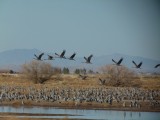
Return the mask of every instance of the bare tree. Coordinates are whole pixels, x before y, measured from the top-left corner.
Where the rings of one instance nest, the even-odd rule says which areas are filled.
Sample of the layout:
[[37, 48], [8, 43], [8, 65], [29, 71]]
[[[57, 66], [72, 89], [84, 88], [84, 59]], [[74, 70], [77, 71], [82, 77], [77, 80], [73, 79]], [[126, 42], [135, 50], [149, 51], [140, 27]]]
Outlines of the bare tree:
[[62, 72], [61, 68], [57, 67], [54, 67], [54, 71], [53, 69], [54, 73], [54, 75], [58, 75], [62, 73]]
[[134, 71], [133, 71], [129, 69], [124, 66], [117, 66], [111, 65], [107, 65], [101, 68], [101, 69], [103, 73], [103, 75], [104, 73], [107, 79], [107, 84], [114, 86], [131, 86], [131, 84], [135, 77], [136, 79], [137, 75]]
[[25, 76], [30, 80], [31, 80], [35, 83], [43, 83], [45, 81], [50, 79], [53, 74], [53, 68], [51, 64], [41, 61], [36, 61], [34, 60], [30, 62], [23, 65], [22, 66], [22, 71]]

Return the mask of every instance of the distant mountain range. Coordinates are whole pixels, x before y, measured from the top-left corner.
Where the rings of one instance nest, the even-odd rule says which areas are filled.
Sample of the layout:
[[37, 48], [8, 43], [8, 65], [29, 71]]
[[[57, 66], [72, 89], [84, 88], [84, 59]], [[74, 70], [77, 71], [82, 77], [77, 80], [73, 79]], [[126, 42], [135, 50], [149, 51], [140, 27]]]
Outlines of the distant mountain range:
[[[81, 62], [85, 62], [84, 61], [83, 57], [81, 57], [75, 56], [76, 61], [66, 60], [68, 59], [63, 59], [55, 58], [57, 59], [50, 61], [46, 61], [52, 64], [53, 64], [53, 66], [64, 68], [62, 67], [67, 67], [73, 70], [77, 68], [84, 68], [93, 70], [97, 70], [102, 66], [109, 64], [113, 64], [112, 59], [117, 60], [117, 61], [122, 57], [125, 59], [122, 61], [122, 65], [124, 65], [129, 68], [133, 69], [135, 68], [131, 68], [134, 66], [132, 62], [132, 60], [133, 60], [138, 63], [142, 61], [143, 61], [141, 72], [156, 72], [160, 73], [160, 68], [155, 69], [154, 66], [159, 63], [160, 63], [160, 61], [142, 57], [125, 55], [123, 54], [111, 54], [113, 55], [94, 56], [92, 60], [90, 61], [94, 64], [86, 64]], [[40, 50], [34, 49], [13, 49], [15, 50], [10, 50], [2, 52], [0, 52], [0, 69], [10, 69], [19, 70], [21, 65], [25, 63], [29, 62], [34, 59], [34, 54], [40, 54], [41, 52]], [[45, 54], [42, 59], [47, 58], [47, 54]], [[49, 54], [55, 56], [54, 53]], [[67, 58], [67, 54], [66, 52], [66, 56]]]

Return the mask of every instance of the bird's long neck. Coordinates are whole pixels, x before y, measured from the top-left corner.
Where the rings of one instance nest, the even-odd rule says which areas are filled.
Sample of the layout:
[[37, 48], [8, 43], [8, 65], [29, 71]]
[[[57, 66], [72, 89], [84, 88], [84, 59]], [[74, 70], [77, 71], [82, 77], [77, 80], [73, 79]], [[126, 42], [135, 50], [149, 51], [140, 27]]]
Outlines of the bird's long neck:
[[59, 54], [55, 53], [55, 55], [60, 56]]

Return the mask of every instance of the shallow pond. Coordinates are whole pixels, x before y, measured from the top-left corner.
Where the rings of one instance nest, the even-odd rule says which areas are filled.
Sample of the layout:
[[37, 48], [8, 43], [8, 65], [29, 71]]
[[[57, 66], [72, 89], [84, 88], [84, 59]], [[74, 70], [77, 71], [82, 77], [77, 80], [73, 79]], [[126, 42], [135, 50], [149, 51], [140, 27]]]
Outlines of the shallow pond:
[[82, 119], [101, 120], [160, 120], [160, 112], [138, 112], [124, 111], [106, 110], [94, 110], [70, 109], [65, 109], [50, 107], [18, 107], [4, 106], [0, 106], [0, 113], [18, 113], [18, 117], [22, 117], [43, 118], [67, 118]]

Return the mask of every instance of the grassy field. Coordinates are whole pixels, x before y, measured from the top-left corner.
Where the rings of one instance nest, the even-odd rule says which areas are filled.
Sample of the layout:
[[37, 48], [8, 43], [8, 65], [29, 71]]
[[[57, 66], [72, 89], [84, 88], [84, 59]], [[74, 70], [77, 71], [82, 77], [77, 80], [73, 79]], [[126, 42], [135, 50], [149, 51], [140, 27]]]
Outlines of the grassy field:
[[[50, 88], [57, 87], [61, 88], [65, 87], [80, 88], [90, 88], [95, 87], [93, 88], [105, 87], [109, 88], [114, 87], [108, 84], [101, 85], [100, 83], [99, 85], [99, 78], [104, 78], [104, 75], [102, 74], [95, 74], [87, 75], [88, 77], [84, 80], [83, 80], [78, 76], [80, 75], [72, 74], [58, 74], [60, 75], [56, 75], [52, 76], [52, 78], [42, 84], [35, 84], [30, 80], [26, 79], [23, 75], [0, 75], [0, 85], [15, 86], [21, 86], [28, 87], [33, 86], [38, 89], [44, 87]], [[134, 87], [137, 86], [141, 88], [148, 89], [160, 90], [160, 76], [144, 76], [144, 75], [135, 78], [130, 86], [130, 87]], [[111, 107], [107, 104], [95, 103], [83, 103], [81, 107], [81, 108], [86, 107], [91, 109], [94, 108], [104, 108]], [[8, 114], [6, 113], [7, 114], [2, 114], [0, 115], [0, 119], [7, 120], [33, 120], [33, 118], [17, 118], [15, 114], [13, 115], [12, 116], [9, 112]], [[50, 106], [51, 104], [46, 102], [46, 104], [44, 101], [43, 105], [40, 103], [36, 103], [29, 101], [24, 101], [25, 105], [33, 105], [46, 106]], [[65, 103], [58, 104], [59, 107], [66, 107], [66, 105], [72, 107], [73, 104], [74, 106], [74, 103], [64, 102]], [[21, 101], [12, 101], [14, 102], [6, 103], [8, 105], [17, 106], [21, 105]], [[52, 119], [43, 118], [45, 119], [34, 118], [34, 120], [57, 120], [51, 118]], [[117, 105], [115, 103], [111, 106], [116, 108], [118, 107], [121, 108], [121, 106]], [[140, 111], [144, 111], [149, 108], [146, 107], [146, 108], [141, 109]], [[61, 119], [57, 119], [60, 120], [69, 120], [67, 117], [65, 118]], [[56, 106], [57, 104], [58, 103], [52, 103], [52, 106]]]
[[[107, 84], [107, 83], [103, 85], [99, 84], [99, 78], [104, 78], [104, 75], [102, 74], [95, 74], [87, 75], [88, 77], [84, 80], [83, 80], [78, 76], [80, 75], [72, 74], [59, 74], [61, 75], [57, 75], [51, 76], [53, 77], [42, 84], [35, 84], [30, 80], [26, 79], [23, 75], [11, 76], [13, 75], [0, 75], [0, 85], [12, 85], [17, 86], [15, 85], [28, 86], [38, 86], [36, 87], [43, 86], [51, 87], [56, 86], [57, 88], [57, 86], [61, 87], [62, 86], [79, 87], [112, 87], [111, 85]], [[160, 75], [158, 76], [143, 76], [136, 77], [132, 82], [129, 87], [139, 87], [147, 89], [155, 89], [159, 90], [160, 88]]]

